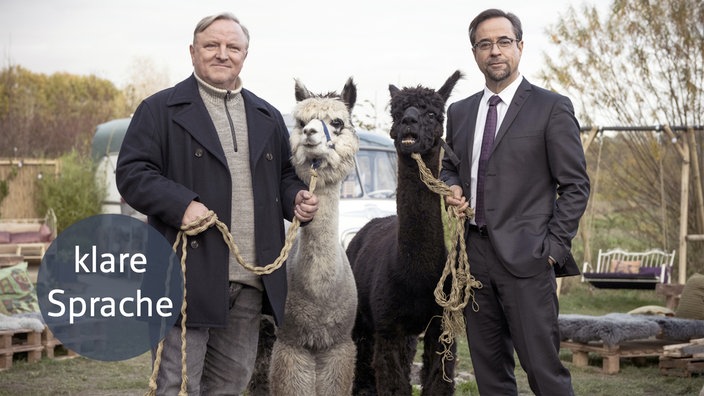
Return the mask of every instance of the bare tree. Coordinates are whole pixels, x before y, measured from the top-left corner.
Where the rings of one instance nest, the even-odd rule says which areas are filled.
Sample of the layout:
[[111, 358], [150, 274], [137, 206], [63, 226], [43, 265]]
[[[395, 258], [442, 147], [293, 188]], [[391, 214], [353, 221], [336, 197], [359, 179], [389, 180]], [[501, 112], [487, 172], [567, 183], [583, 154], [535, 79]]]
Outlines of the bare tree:
[[390, 128], [391, 119], [389, 115], [389, 107], [388, 103], [381, 109], [372, 101], [367, 98], [356, 105], [352, 117], [353, 124], [356, 126], [369, 131], [378, 131], [388, 133]]
[[143, 99], [171, 85], [166, 68], [158, 69], [153, 60], [145, 57], [138, 57], [133, 60], [130, 68], [129, 81], [123, 89], [123, 94], [125, 98], [127, 107], [132, 111], [139, 105]]
[[549, 86], [566, 90], [583, 104], [581, 120], [591, 123], [626, 125], [643, 125], [663, 123], [674, 125], [701, 125], [704, 88], [704, 4], [698, 0], [615, 0], [608, 16], [603, 22], [596, 8], [584, 6], [579, 13], [572, 6], [556, 25], [548, 28], [548, 33], [558, 48], [557, 56], [545, 56], [546, 67], [541, 76]]
[[[602, 16], [594, 6], [583, 6], [580, 10], [570, 7], [557, 24], [546, 29], [558, 52], [545, 55], [545, 69], [541, 76], [548, 87], [567, 93], [578, 105], [578, 115], [583, 124], [634, 126], [661, 125], [701, 126], [704, 113], [704, 3], [699, 0], [615, 0], [606, 16]], [[600, 197], [605, 203], [600, 204], [602, 224], [614, 224], [608, 220], [616, 216], [630, 220], [620, 223], [628, 225], [632, 237], [644, 239], [654, 246], [669, 248], [676, 244], [679, 219], [680, 163], [671, 140], [656, 132], [625, 132], [607, 141], [619, 150], [603, 160], [601, 178]], [[701, 135], [684, 139], [696, 159], [702, 157]], [[691, 215], [686, 221], [700, 233], [704, 224], [697, 217], [696, 211], [690, 211]], [[702, 188], [698, 175], [701, 164], [696, 163], [690, 190], [696, 191]], [[690, 270], [704, 267], [693, 258]], [[588, 162], [596, 161], [593, 149], [588, 152]], [[691, 201], [691, 205], [702, 206], [701, 202]]]

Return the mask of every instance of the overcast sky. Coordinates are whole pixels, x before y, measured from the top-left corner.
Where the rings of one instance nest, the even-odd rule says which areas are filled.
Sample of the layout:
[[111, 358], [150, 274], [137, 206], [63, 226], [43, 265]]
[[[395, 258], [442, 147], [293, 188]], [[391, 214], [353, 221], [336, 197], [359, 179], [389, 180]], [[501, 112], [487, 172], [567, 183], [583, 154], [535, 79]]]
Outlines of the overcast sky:
[[224, 11], [232, 11], [250, 31], [251, 39], [249, 54], [241, 74], [245, 87], [272, 103], [283, 113], [289, 112], [294, 104], [294, 78], [299, 78], [313, 92], [340, 91], [348, 77], [353, 76], [358, 86], [358, 103], [367, 99], [382, 109], [389, 100], [388, 85], [392, 83], [400, 87], [422, 85], [437, 89], [453, 71], [459, 69], [467, 76], [457, 84], [450, 103], [483, 88], [483, 76], [478, 72], [470, 50], [467, 28], [471, 19], [484, 9], [493, 7], [516, 13], [522, 21], [524, 32], [524, 52], [519, 70], [532, 82], [538, 83], [544, 51], [551, 51], [544, 29], [556, 23], [569, 6], [597, 5], [602, 10], [609, 8], [610, 0], [498, 0], [490, 2], [466, 0], [456, 0], [431, 2], [426, 0], [293, 0], [277, 1], [255, 0], [119, 0], [115, 1], [79, 0], [0, 0], [0, 44], [3, 66], [18, 65], [38, 73], [65, 72], [82, 75], [92, 74], [111, 80], [120, 88], [124, 86], [138, 59], [150, 59], [158, 70], [168, 74], [171, 85], [185, 78], [193, 71], [188, 50], [195, 24], [204, 16]]

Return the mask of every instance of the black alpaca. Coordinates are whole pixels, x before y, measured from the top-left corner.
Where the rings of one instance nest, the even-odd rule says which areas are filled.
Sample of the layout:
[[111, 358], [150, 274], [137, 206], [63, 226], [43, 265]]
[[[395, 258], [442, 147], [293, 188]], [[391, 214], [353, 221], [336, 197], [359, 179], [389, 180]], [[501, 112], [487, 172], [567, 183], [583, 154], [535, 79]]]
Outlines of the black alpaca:
[[357, 346], [357, 363], [354, 388], [354, 395], [411, 395], [410, 374], [419, 335], [425, 331], [421, 381], [423, 395], [450, 395], [454, 393], [454, 383], [443, 380], [443, 367], [447, 378], [454, 378], [454, 360], [442, 361], [443, 346], [440, 342], [442, 308], [435, 302], [434, 291], [445, 264], [447, 253], [445, 248], [441, 212], [441, 197], [428, 189], [420, 179], [418, 165], [410, 154], [418, 153], [436, 178], [439, 170], [441, 140], [443, 133], [445, 104], [461, 75], [457, 70], [438, 91], [420, 86], [401, 90], [390, 84], [392, 124], [390, 135], [395, 142], [398, 158], [397, 215], [373, 220], [358, 232], [346, 251], [354, 273], [358, 291], [358, 306], [353, 338]]

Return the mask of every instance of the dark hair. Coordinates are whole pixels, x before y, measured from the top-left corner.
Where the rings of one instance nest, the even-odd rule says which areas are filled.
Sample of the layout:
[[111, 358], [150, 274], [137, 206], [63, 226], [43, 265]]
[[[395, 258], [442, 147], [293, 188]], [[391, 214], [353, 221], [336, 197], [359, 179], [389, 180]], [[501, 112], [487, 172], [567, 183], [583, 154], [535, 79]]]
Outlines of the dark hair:
[[250, 37], [248, 29], [240, 23], [239, 19], [231, 13], [227, 12], [222, 13], [205, 17], [198, 22], [194, 31], [193, 38], [193, 43], [195, 44], [197, 34], [202, 32], [208, 28], [212, 23], [218, 20], [229, 20], [233, 21], [239, 25], [242, 29], [244, 33], [247, 40], [247, 48], [249, 45]]
[[470, 24], [468, 31], [471, 45], [474, 45], [476, 38], [476, 29], [479, 24], [489, 19], [496, 18], [507, 18], [511, 23], [517, 40], [522, 42], [522, 26], [519, 18], [515, 14], [496, 9], [487, 9], [475, 17]]

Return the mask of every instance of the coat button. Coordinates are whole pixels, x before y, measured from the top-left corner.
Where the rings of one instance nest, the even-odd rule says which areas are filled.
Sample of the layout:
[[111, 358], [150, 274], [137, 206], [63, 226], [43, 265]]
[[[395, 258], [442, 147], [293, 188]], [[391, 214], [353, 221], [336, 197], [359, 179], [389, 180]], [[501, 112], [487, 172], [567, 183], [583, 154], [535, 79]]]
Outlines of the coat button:
[[267, 153], [265, 156], [266, 160], [271, 161], [273, 160], [273, 155], [271, 153]]
[[203, 149], [201, 148], [199, 148], [195, 150], [195, 157], [199, 158], [203, 156]]
[[190, 247], [194, 249], [197, 249], [199, 246], [199, 244], [197, 240], [192, 240], [190, 243]]

